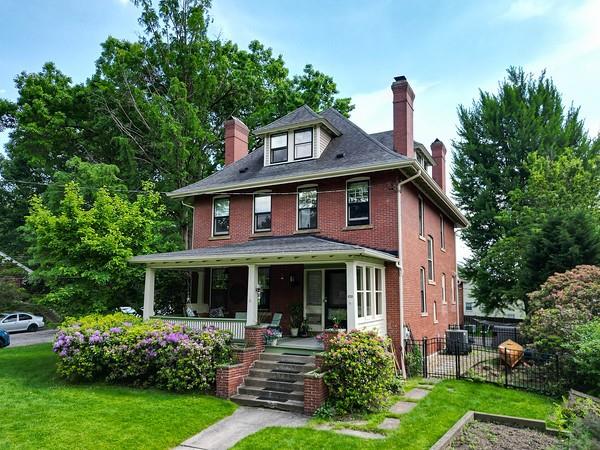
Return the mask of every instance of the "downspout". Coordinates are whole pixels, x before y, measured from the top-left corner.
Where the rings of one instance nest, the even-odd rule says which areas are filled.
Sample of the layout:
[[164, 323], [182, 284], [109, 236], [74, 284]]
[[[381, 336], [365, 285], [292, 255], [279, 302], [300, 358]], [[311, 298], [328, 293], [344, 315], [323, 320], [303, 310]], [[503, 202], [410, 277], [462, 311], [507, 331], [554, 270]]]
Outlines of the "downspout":
[[403, 185], [421, 176], [422, 172], [420, 168], [415, 175], [398, 183], [397, 190], [398, 229], [398, 260], [395, 264], [399, 271], [399, 290], [400, 310], [401, 354], [400, 363], [403, 377], [406, 378], [405, 355], [405, 338], [404, 315], [403, 278], [403, 250], [402, 227], [402, 201], [401, 194]]

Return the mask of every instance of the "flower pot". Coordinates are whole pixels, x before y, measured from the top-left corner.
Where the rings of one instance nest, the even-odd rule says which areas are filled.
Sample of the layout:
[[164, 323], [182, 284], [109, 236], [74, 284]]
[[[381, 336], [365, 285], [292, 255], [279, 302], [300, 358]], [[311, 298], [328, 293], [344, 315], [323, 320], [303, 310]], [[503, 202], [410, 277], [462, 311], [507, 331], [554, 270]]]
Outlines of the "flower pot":
[[292, 338], [293, 337], [297, 337], [298, 335], [298, 333], [299, 329], [297, 328], [291, 328], [290, 330]]
[[278, 338], [273, 338], [275, 339], [271, 339], [269, 343], [272, 346], [276, 346], [277, 344]]

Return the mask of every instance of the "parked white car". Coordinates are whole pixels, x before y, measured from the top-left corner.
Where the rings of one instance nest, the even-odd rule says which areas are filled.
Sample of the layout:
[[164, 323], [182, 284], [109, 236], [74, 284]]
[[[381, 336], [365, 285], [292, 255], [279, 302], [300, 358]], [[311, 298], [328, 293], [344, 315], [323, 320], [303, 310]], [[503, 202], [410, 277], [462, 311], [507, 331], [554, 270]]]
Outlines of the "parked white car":
[[36, 331], [44, 326], [44, 321], [43, 317], [32, 315], [34, 314], [23, 312], [9, 312], [7, 313], [0, 313], [0, 329], [8, 332], [25, 331], [35, 332]]

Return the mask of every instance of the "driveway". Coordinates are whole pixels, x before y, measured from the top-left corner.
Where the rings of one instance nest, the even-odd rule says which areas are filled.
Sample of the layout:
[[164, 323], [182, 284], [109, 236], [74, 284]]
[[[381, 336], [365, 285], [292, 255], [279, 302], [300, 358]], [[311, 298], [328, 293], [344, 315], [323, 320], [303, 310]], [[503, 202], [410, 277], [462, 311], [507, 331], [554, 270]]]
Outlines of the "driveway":
[[44, 343], [48, 343], [53, 341], [56, 331], [57, 330], [46, 330], [45, 329], [35, 332], [16, 332], [10, 334], [11, 343], [9, 348], [14, 347], [30, 345]]

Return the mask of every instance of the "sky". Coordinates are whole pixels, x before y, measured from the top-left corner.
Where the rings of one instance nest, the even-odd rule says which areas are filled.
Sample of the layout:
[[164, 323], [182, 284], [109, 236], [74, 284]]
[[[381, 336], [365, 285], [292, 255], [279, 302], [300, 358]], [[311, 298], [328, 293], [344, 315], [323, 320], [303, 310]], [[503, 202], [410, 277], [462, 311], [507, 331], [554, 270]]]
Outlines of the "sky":
[[[600, 130], [600, 21], [600, 0], [517, 0], [513, 1], [449, 0], [368, 0], [305, 0], [301, 3], [288, 0], [213, 0], [210, 34], [236, 42], [243, 48], [256, 39], [283, 56], [292, 74], [298, 74], [307, 62], [333, 77], [342, 96], [351, 96], [356, 107], [350, 118], [369, 133], [392, 129], [391, 83], [396, 75], [406, 75], [415, 92], [415, 139], [428, 145], [437, 138], [445, 142], [452, 158], [451, 142], [456, 136], [458, 104], [470, 105], [480, 89], [494, 92], [509, 66], [520, 66], [536, 74], [545, 69], [562, 93], [565, 103], [581, 107], [581, 114], [591, 134], [596, 135]], [[128, 0], [0, 0], [0, 97], [16, 100], [13, 78], [22, 71], [39, 71], [44, 62], [52, 61], [75, 82], [83, 82], [93, 73], [100, 46], [107, 36], [133, 40], [138, 35], [137, 10]], [[8, 140], [5, 133], [0, 135], [0, 148]]]

